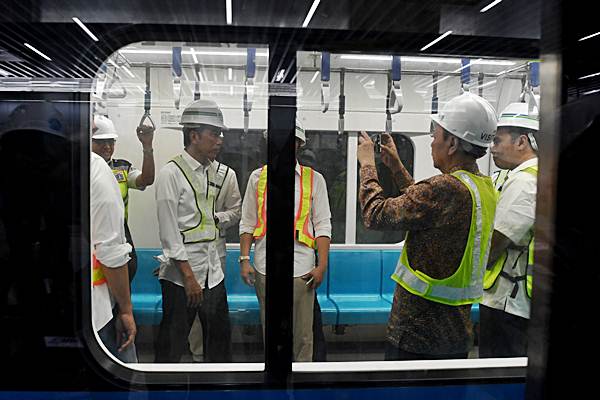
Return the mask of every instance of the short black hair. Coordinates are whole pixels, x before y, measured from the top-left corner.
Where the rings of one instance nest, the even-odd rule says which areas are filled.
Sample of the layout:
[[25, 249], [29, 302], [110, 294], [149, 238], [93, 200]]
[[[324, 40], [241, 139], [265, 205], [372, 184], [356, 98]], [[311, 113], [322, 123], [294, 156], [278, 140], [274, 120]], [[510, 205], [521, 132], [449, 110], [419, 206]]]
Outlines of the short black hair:
[[191, 134], [194, 132], [199, 133], [203, 131], [208, 128], [209, 130], [212, 126], [203, 124], [200, 124], [192, 127], [183, 127], [183, 135], [184, 149], [187, 149], [188, 147], [191, 143]]
[[479, 159], [487, 154], [487, 147], [477, 146], [479, 145], [472, 144], [458, 137], [453, 135], [448, 131], [442, 127], [444, 136], [444, 140], [451, 136], [457, 139], [459, 143], [459, 150], [463, 153], [476, 159]]
[[519, 137], [523, 135], [527, 137], [527, 140], [530, 146], [533, 150], [533, 147], [529, 138], [529, 134], [533, 135], [534, 138], [537, 142], [537, 131], [528, 128], [522, 127], [514, 127], [510, 126], [512, 127], [506, 127], [508, 131], [511, 136], [511, 140], [513, 144]]

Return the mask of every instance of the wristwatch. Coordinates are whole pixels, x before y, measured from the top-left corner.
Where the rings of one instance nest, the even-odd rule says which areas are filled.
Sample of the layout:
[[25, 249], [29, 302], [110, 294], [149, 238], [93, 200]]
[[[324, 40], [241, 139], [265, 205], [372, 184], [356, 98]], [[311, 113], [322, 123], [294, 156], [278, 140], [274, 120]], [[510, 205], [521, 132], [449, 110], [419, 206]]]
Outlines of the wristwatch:
[[241, 262], [246, 260], [250, 260], [250, 256], [239, 256], [238, 258], [238, 262], [241, 263]]

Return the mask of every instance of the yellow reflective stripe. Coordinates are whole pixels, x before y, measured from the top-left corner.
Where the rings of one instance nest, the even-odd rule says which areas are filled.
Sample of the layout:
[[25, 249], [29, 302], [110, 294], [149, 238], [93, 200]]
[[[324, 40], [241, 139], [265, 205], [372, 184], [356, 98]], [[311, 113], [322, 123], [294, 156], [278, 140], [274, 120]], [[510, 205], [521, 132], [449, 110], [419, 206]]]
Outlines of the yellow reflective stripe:
[[92, 264], [93, 268], [92, 273], [92, 282], [94, 286], [98, 286], [103, 284], [106, 283], [106, 279], [103, 273], [99, 262], [93, 254], [92, 260]]
[[533, 236], [529, 245], [528, 252], [528, 263], [526, 269], [526, 289], [528, 297], [532, 298], [532, 279], [534, 264], [534, 239]]
[[112, 169], [112, 171], [118, 184], [124, 205], [125, 220], [127, 221], [128, 217], [128, 171], [124, 169]]
[[[184, 240], [184, 244], [189, 244], [193, 243], [206, 242], [215, 240], [217, 235], [217, 229], [214, 220], [214, 198], [211, 192], [207, 190], [208, 182], [205, 186], [197, 177], [189, 165], [180, 154], [171, 160], [180, 170], [188, 182], [194, 193], [199, 221], [197, 226], [181, 231]], [[207, 181], [211, 181], [210, 177], [207, 177]]]
[[257, 223], [253, 235], [256, 239], [262, 237], [266, 234], [266, 201], [267, 179], [267, 168], [268, 167], [264, 166], [261, 171], [258, 182], [256, 195], [257, 201]]
[[495, 283], [500, 275], [500, 274], [503, 269], [508, 256], [508, 252], [504, 251], [501, 256], [494, 264], [491, 270], [486, 270], [484, 277], [483, 289], [486, 290], [490, 289]]
[[[456, 171], [453, 175], [468, 188], [471, 195], [472, 205], [472, 214], [468, 240], [461, 262], [454, 274], [446, 279], [435, 279], [419, 271], [414, 270], [410, 267], [406, 246], [403, 250], [392, 278], [409, 292], [429, 300], [449, 305], [461, 305], [479, 302], [483, 294], [483, 278], [490, 247], [495, 209], [496, 195], [490, 178], [476, 176], [465, 171]], [[408, 235], [405, 243], [408, 243]]]
[[300, 202], [296, 218], [295, 225], [296, 237], [299, 242], [304, 244], [311, 248], [315, 248], [315, 239], [310, 233], [308, 229], [309, 213], [310, 215], [312, 193], [313, 177], [314, 171], [308, 167], [301, 167]]

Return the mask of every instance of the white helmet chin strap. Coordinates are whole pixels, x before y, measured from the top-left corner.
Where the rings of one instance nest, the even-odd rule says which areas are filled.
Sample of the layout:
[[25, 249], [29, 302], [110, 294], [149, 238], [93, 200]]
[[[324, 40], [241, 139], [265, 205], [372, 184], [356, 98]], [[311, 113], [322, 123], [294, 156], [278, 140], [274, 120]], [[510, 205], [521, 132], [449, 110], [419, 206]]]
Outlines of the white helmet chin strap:
[[529, 133], [528, 136], [528, 138], [530, 142], [532, 149], [537, 152], [538, 150], [538, 146], [537, 142], [532, 133]]

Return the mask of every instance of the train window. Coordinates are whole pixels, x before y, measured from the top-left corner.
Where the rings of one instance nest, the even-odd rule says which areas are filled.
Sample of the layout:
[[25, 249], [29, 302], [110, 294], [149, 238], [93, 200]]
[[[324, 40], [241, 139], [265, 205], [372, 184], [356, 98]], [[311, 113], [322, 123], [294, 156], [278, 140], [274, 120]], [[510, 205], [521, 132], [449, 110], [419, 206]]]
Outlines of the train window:
[[[331, 246], [328, 254], [327, 273], [320, 277], [314, 304], [311, 358], [294, 353], [296, 361], [337, 361], [330, 365], [294, 364], [294, 372], [315, 372], [322, 368], [326, 370], [363, 370], [362, 365], [339, 363], [345, 361], [479, 359], [479, 330], [481, 287], [476, 298], [447, 299], [430, 296], [411, 287], [402, 277], [407, 261], [400, 261], [406, 238], [424, 236], [409, 242], [423, 259], [431, 257], [430, 264], [442, 268], [430, 277], [420, 270], [414, 276], [426, 276], [432, 287], [439, 281], [453, 275], [455, 271], [440, 272], [445, 264], [439, 260], [451, 258], [460, 264], [464, 245], [452, 241], [458, 233], [442, 232], [457, 221], [444, 212], [436, 213], [434, 209], [453, 206], [445, 202], [431, 206], [431, 216], [421, 217], [427, 203], [419, 203], [426, 192], [419, 193], [416, 185], [410, 188], [410, 197], [400, 197], [413, 182], [440, 178], [440, 171], [448, 173], [443, 164], [433, 158], [436, 151], [431, 129], [432, 115], [439, 115], [450, 101], [463, 93], [478, 95], [487, 101], [485, 118], [492, 122], [509, 103], [525, 101], [534, 109], [539, 98], [530, 84], [532, 64], [523, 60], [464, 59], [443, 57], [400, 57], [306, 51], [297, 53], [297, 116], [306, 129], [306, 144], [298, 157], [301, 164], [314, 168], [326, 181], [331, 217]], [[479, 151], [469, 166], [485, 186], [486, 204], [495, 208], [496, 197], [489, 177], [497, 168], [489, 151]], [[386, 165], [377, 147], [388, 140], [381, 133], [389, 131], [404, 169]], [[399, 198], [397, 204], [417, 203], [412, 211], [369, 208], [382, 199]], [[374, 143], [371, 158], [374, 168], [361, 168], [359, 161], [365, 151], [362, 132]], [[490, 213], [486, 239], [490, 241], [493, 218]], [[374, 364], [364, 370], [401, 367]], [[295, 329], [294, 346], [303, 340]], [[455, 254], [444, 246], [463, 247]], [[484, 267], [474, 266], [482, 280]], [[513, 360], [514, 365], [523, 365], [524, 359]], [[467, 229], [471, 213], [464, 218]], [[316, 268], [322, 267], [317, 256]], [[296, 263], [301, 256], [295, 251]], [[410, 260], [416, 254], [408, 251]], [[317, 242], [317, 255], [322, 252]]]
[[[223, 370], [238, 371], [260, 371], [265, 369], [259, 306], [254, 289], [240, 279], [239, 247], [241, 206], [251, 174], [266, 163], [264, 134], [267, 124], [267, 83], [268, 49], [260, 46], [211, 45], [159, 42], [143, 42], [126, 46], [113, 54], [98, 72], [93, 89], [91, 150], [107, 162], [119, 186], [125, 222], [122, 232], [130, 245], [135, 245], [128, 264], [134, 320], [138, 327], [135, 342], [119, 353], [109, 330], [120, 329], [112, 323], [132, 323], [105, 303], [106, 285], [111, 283], [114, 271], [99, 264], [94, 269], [94, 299], [92, 313], [101, 342], [117, 359], [138, 370], [191, 371]], [[127, 257], [127, 246], [103, 247], [103, 242], [95, 243], [94, 260], [122, 265]], [[97, 192], [92, 184], [92, 216]], [[107, 255], [109, 249], [117, 252], [119, 257]], [[92, 233], [99, 220], [92, 219]], [[112, 293], [118, 308], [118, 293]]]

